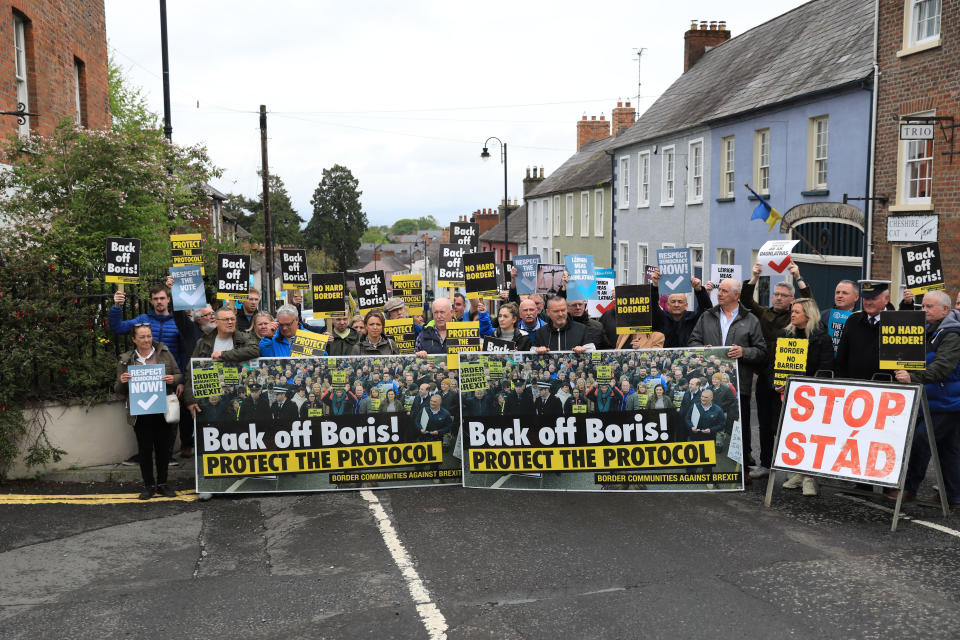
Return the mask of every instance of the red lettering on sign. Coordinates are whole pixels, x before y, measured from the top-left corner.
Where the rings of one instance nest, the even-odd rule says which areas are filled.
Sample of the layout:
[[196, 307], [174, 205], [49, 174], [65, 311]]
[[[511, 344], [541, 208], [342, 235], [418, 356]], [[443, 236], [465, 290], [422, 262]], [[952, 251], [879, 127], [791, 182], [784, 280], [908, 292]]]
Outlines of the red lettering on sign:
[[801, 445], [805, 442], [804, 434], [797, 432], [792, 432], [786, 436], [784, 443], [785, 448], [789, 450], [793, 455], [784, 452], [781, 456], [783, 463], [787, 465], [796, 465], [803, 461], [804, 455], [804, 450]]
[[823, 424], [830, 424], [832, 420], [832, 414], [835, 403], [845, 395], [846, 390], [842, 388], [820, 387], [819, 395], [827, 398], [824, 409]]
[[879, 404], [877, 411], [877, 419], [874, 428], [881, 430], [884, 429], [886, 418], [900, 415], [906, 407], [906, 399], [903, 393], [885, 391], [881, 393]]
[[841, 472], [842, 469], [847, 469], [853, 474], [860, 476], [861, 472], [858, 441], [853, 438], [848, 438], [845, 442], [836, 461], [831, 470], [833, 472]]
[[[893, 447], [887, 443], [871, 442], [869, 447], [867, 461], [864, 471], [864, 476], [880, 478], [888, 476], [892, 472], [895, 462], [895, 451]], [[877, 469], [877, 462], [880, 453], [883, 453], [885, 462], [882, 468]]]
[[826, 446], [833, 445], [836, 441], [836, 437], [821, 435], [812, 435], [810, 438], [810, 442], [815, 444], [816, 446], [814, 461], [812, 466], [816, 469], [821, 469]]
[[[844, 405], [844, 420], [847, 426], [853, 429], [859, 429], [865, 425], [873, 414], [874, 403], [873, 396], [868, 390], [863, 389], [859, 389], [852, 392], [847, 398]], [[863, 410], [859, 417], [854, 417], [854, 406], [857, 400], [862, 399], [864, 403]]]
[[790, 412], [793, 419], [797, 421], [805, 421], [811, 418], [814, 410], [814, 406], [809, 397], [816, 395], [816, 390], [811, 385], [799, 385], [794, 392], [794, 402], [797, 406], [791, 408]]

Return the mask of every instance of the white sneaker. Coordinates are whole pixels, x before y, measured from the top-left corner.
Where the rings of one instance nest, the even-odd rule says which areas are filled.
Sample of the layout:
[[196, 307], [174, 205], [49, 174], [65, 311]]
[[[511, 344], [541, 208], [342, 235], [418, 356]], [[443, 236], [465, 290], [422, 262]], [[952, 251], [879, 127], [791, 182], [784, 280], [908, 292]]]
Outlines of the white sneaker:
[[805, 496], [818, 496], [818, 487], [816, 481], [813, 477], [803, 477], [802, 482], [802, 494]]
[[754, 466], [749, 473], [750, 478], [755, 479], [759, 479], [765, 477], [769, 475], [769, 471], [767, 468], [760, 466]]
[[206, 492], [202, 492], [198, 494], [198, 501], [209, 501], [212, 497], [212, 493]]
[[793, 473], [781, 486], [785, 489], [797, 489], [801, 487], [803, 480], [803, 476], [797, 473]]

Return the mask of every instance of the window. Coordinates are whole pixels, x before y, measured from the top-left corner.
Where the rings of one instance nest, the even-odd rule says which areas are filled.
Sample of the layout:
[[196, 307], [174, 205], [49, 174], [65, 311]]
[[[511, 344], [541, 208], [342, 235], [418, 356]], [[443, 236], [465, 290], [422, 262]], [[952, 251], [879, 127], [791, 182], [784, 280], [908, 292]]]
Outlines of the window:
[[630, 160], [629, 156], [620, 157], [619, 164], [619, 181], [618, 202], [618, 208], [623, 209], [628, 208], [629, 204], [630, 188]]
[[637, 207], [648, 207], [650, 199], [650, 151], [644, 151], [639, 153], [638, 168], [638, 198]]
[[671, 242], [663, 242], [661, 246], [662, 249], [672, 249], [676, 248], [676, 244]]
[[573, 236], [575, 218], [574, 205], [574, 194], [567, 194], [565, 199], [566, 209], [566, 236]]
[[922, 45], [940, 39], [941, 5], [941, 0], [910, 0], [909, 23], [909, 46]]
[[687, 201], [690, 203], [702, 203], [703, 199], [703, 138], [689, 142], [688, 148], [688, 177], [687, 181], [688, 187]]
[[811, 118], [809, 122], [808, 145], [808, 189], [827, 189], [828, 132], [829, 128], [829, 120], [827, 116]]
[[693, 276], [700, 279], [703, 279], [704, 258], [704, 244], [687, 244], [690, 251], [691, 264]]
[[542, 233], [542, 237], [546, 238], [550, 238], [550, 223], [549, 200], [545, 198], [541, 204], [543, 222]]
[[562, 264], [563, 262], [560, 250], [555, 250], [555, 264]]
[[590, 233], [590, 196], [589, 192], [585, 191], [581, 193], [581, 234], [580, 232], [581, 237], [588, 237]]
[[74, 74], [76, 118], [76, 124], [83, 126], [87, 126], [86, 85], [85, 66], [82, 60], [78, 58], [74, 58]]
[[603, 237], [605, 233], [604, 208], [604, 192], [601, 188], [594, 191], [594, 224], [595, 222], [594, 235], [597, 237]]
[[531, 236], [538, 236], [539, 218], [539, 210], [538, 208], [539, 202], [535, 200], [530, 202], [530, 220]]
[[662, 176], [661, 205], [669, 206], [674, 204], [675, 166], [675, 146], [663, 147], [662, 164]]
[[629, 244], [626, 242], [620, 242], [620, 247], [618, 265], [618, 279], [616, 284], [621, 285], [629, 284]]
[[769, 129], [755, 131], [754, 140], [754, 187], [757, 192], [765, 195], [769, 194], [770, 172], [770, 133]]
[[[26, 44], [27, 20], [20, 15], [14, 13], [15, 74], [17, 97], [17, 102], [24, 106], [24, 111], [30, 111], [30, 106], [28, 80], [27, 55]], [[30, 135], [30, 116], [25, 116], [23, 124], [18, 125], [18, 134], [22, 136]]]
[[903, 202], [908, 203], [929, 203], [931, 198], [933, 151], [933, 140], [911, 140], [905, 142], [903, 177]]
[[716, 248], [716, 264], [730, 265], [735, 264], [735, 249], [731, 248]]
[[722, 174], [720, 195], [724, 198], [730, 198], [734, 197], [735, 189], [735, 137], [731, 135], [723, 138], [721, 143], [722, 161]]
[[542, 251], [542, 259], [544, 263], [548, 263], [549, 261], [549, 250], [545, 247]]
[[560, 206], [560, 196], [556, 195], [553, 199], [553, 232], [554, 236], [560, 236], [560, 225], [561, 221]]
[[649, 248], [647, 243], [638, 243], [637, 248], [637, 257], [638, 273], [645, 273], [646, 267], [649, 263]]

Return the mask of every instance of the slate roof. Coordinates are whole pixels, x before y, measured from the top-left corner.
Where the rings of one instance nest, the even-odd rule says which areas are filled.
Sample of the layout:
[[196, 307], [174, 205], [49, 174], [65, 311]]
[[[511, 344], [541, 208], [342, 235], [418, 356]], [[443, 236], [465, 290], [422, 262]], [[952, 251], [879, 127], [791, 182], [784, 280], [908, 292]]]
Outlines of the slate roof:
[[614, 138], [616, 148], [764, 108], [819, 92], [858, 82], [872, 74], [874, 0], [813, 0], [752, 29], [712, 49], [669, 87], [629, 130]]
[[529, 193], [524, 198], [544, 195], [556, 192], [597, 186], [602, 183], [610, 181], [611, 175], [611, 166], [610, 157], [604, 151], [612, 148], [615, 142], [620, 140], [626, 133], [617, 138], [607, 138], [590, 142], [569, 158], [557, 169]]
[[[527, 207], [525, 203], [512, 211], [508, 216], [508, 239], [509, 243], [522, 244], [526, 244], [527, 240]], [[480, 235], [478, 239], [492, 243], [500, 242], [502, 246], [503, 236], [502, 222], [495, 225]]]

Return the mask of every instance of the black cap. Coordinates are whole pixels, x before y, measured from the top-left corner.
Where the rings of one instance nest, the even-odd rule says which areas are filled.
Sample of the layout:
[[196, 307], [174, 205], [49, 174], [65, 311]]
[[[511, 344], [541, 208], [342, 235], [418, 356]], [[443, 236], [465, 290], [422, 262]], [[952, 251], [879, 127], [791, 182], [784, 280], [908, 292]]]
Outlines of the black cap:
[[551, 384], [550, 382], [546, 381], [537, 381], [537, 386], [542, 389], [550, 389], [552, 385]]
[[887, 280], [859, 280], [860, 288], [860, 295], [862, 298], [871, 299], [881, 295], [883, 292], [888, 291], [891, 281]]
[[251, 392], [256, 391], [260, 391], [261, 389], [261, 385], [255, 383], [250, 385], [249, 384], [249, 389]]
[[288, 388], [284, 386], [274, 386], [273, 388], [273, 392], [276, 393], [284, 393], [284, 394], [288, 393]]

